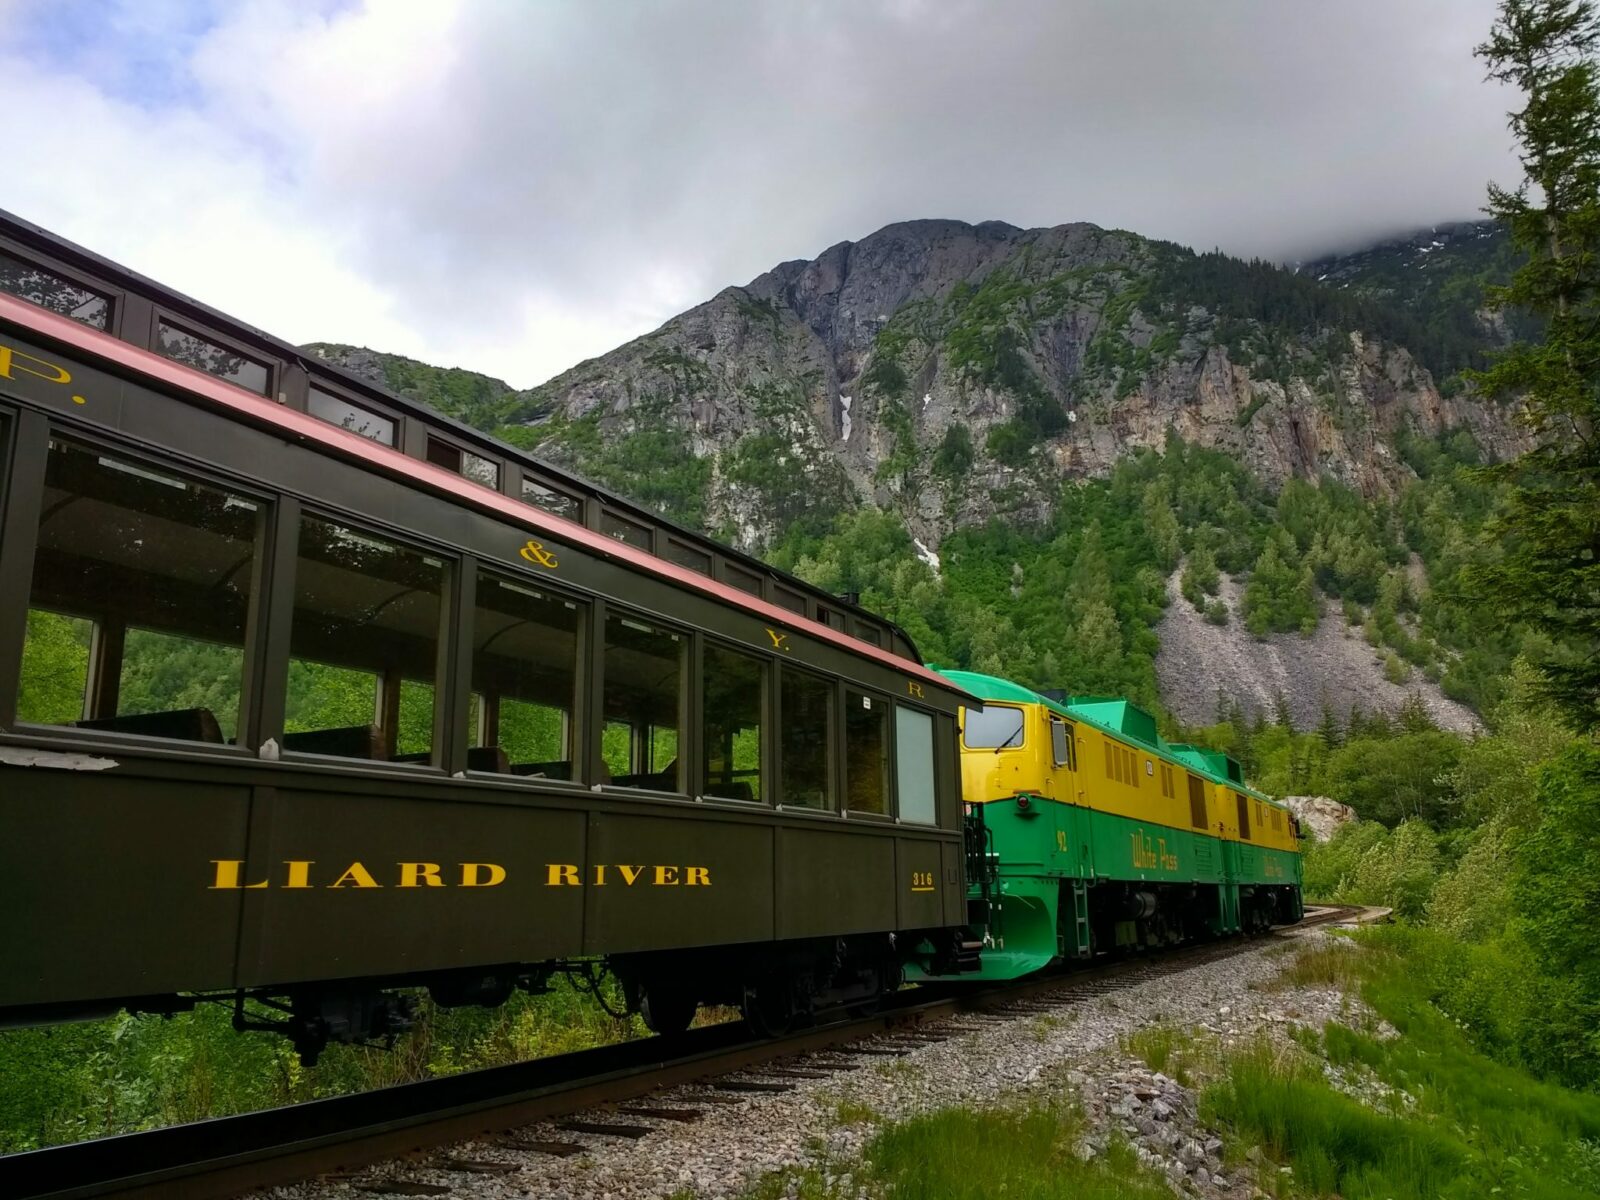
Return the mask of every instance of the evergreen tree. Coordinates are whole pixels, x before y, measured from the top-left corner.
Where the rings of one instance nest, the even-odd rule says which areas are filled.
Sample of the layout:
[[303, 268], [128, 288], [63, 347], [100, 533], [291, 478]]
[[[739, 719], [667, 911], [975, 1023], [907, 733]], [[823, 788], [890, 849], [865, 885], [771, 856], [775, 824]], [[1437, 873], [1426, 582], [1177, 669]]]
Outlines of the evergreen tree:
[[1527, 259], [1507, 287], [1493, 290], [1493, 304], [1527, 310], [1545, 319], [1543, 338], [1512, 346], [1481, 378], [1489, 391], [1522, 396], [1536, 447], [1501, 472], [1514, 485], [1502, 523], [1505, 557], [1478, 573], [1478, 583], [1502, 615], [1527, 621], [1553, 639], [1554, 648], [1542, 663], [1552, 696], [1583, 732], [1600, 728], [1600, 61], [1600, 17], [1589, 0], [1504, 0], [1490, 38], [1476, 51], [1488, 64], [1490, 78], [1517, 88], [1526, 103], [1508, 115], [1525, 179], [1512, 191], [1491, 185], [1489, 210], [1504, 223]]
[[[1338, 748], [1344, 743], [1344, 734], [1340, 727], [1338, 717], [1328, 702], [1324, 699], [1321, 719], [1316, 733], [1323, 746], [1330, 751]], [[1354, 714], [1357, 710], [1352, 710], [1352, 725]]]

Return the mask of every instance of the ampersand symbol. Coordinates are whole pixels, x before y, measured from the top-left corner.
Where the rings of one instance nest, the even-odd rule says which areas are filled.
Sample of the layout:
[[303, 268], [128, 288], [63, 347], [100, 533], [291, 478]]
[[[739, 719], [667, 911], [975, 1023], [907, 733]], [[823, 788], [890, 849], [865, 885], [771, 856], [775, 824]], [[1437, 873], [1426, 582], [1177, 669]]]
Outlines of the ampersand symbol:
[[527, 561], [548, 569], [555, 569], [558, 565], [556, 557], [545, 549], [541, 542], [529, 539], [519, 552], [521, 557]]

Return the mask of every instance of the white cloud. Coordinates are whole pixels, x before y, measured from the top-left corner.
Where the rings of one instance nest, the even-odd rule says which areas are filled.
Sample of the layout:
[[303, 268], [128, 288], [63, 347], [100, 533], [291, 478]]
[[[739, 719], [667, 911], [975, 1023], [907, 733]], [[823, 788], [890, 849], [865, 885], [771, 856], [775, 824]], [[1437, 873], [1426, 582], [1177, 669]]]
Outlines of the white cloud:
[[1469, 55], [1493, 16], [1489, 0], [1346, 4], [988, 5], [966, 0], [751, 5], [719, 0], [650, 4], [371, 1], [363, 5], [259, 0], [199, 10], [125, 0], [94, 26], [68, 5], [0, 0], [7, 27], [24, 31], [0, 47], [0, 136], [9, 151], [0, 204], [291, 340], [343, 340], [489, 371], [524, 386], [639, 334], [724, 286], [895, 220], [936, 215], [1042, 225], [1081, 219], [1238, 253], [1293, 257], [1405, 227], [1474, 215], [1488, 175], [1510, 176], [1501, 97]]

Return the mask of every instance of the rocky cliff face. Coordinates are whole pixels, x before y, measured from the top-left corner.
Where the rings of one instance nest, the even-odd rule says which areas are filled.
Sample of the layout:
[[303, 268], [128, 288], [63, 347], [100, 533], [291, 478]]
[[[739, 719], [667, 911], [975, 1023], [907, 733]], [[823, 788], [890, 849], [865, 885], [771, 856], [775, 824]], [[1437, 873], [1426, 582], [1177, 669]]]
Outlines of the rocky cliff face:
[[1082, 223], [1029, 231], [994, 222], [915, 221], [890, 226], [859, 242], [835, 245], [814, 260], [784, 263], [742, 287], [730, 288], [647, 335], [503, 404], [508, 436], [605, 479], [640, 441], [699, 464], [664, 505], [757, 550], [792, 521], [866, 503], [895, 511], [931, 546], [958, 525], [1044, 514], [1063, 479], [1099, 475], [1139, 447], [1160, 448], [1170, 434], [1233, 454], [1269, 483], [1330, 476], [1370, 496], [1390, 495], [1409, 474], [1395, 445], [1404, 430], [1426, 434], [1463, 426], [1493, 455], [1521, 448], [1505, 414], [1462, 391], [1446, 396], [1428, 370], [1381, 319], [1308, 275], [1207, 255]]

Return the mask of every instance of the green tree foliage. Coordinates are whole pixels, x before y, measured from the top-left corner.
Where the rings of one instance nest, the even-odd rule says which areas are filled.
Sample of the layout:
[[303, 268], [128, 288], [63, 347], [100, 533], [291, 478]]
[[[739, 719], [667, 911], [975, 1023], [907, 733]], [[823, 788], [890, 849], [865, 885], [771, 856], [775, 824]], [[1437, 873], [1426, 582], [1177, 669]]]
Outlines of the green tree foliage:
[[1518, 934], [1531, 953], [1543, 983], [1541, 1000], [1550, 1032], [1572, 1061], [1546, 1065], [1600, 1081], [1600, 910], [1600, 753], [1593, 746], [1575, 744], [1545, 768], [1537, 793], [1540, 819], [1519, 849], [1511, 884]]
[[1319, 607], [1311, 568], [1300, 560], [1291, 536], [1280, 528], [1269, 538], [1253, 568], [1243, 597], [1243, 609], [1247, 627], [1258, 637], [1272, 631], [1298, 630], [1307, 634], [1314, 632], [1318, 621]]
[[90, 641], [92, 630], [91, 622], [40, 610], [29, 610], [17, 708], [18, 717], [23, 721], [44, 724], [63, 724], [82, 717], [89, 664]]
[[1409, 818], [1421, 818], [1439, 825], [1450, 823], [1455, 815], [1450, 803], [1449, 774], [1457, 765], [1463, 749], [1459, 736], [1436, 730], [1381, 738], [1363, 738], [1351, 740], [1329, 757], [1326, 783], [1330, 796], [1353, 807], [1361, 817], [1393, 826]]
[[1181, 591], [1184, 596], [1196, 609], [1203, 610], [1207, 607], [1207, 597], [1216, 595], [1220, 586], [1220, 575], [1213, 552], [1206, 545], [1198, 545], [1190, 555], [1185, 565], [1181, 580]]
[[1479, 580], [1502, 612], [1526, 621], [1549, 636], [1553, 647], [1540, 659], [1552, 692], [1582, 731], [1600, 726], [1600, 60], [1600, 17], [1587, 0], [1505, 0], [1489, 40], [1478, 49], [1492, 78], [1517, 89], [1525, 103], [1509, 115], [1525, 180], [1512, 190], [1491, 186], [1490, 207], [1528, 258], [1508, 286], [1494, 291], [1495, 304], [1523, 308], [1544, 319], [1543, 338], [1512, 346], [1481, 379], [1487, 389], [1523, 397], [1525, 416], [1537, 445], [1501, 473], [1513, 486], [1500, 526], [1505, 535], [1505, 558], [1482, 568]]

